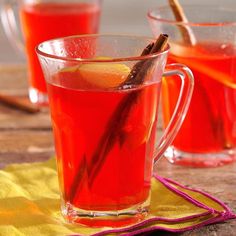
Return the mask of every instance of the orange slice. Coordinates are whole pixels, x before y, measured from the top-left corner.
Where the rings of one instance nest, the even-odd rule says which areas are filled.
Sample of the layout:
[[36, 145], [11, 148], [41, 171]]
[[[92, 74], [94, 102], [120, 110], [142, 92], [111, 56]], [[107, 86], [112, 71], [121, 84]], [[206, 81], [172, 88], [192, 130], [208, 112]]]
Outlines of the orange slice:
[[181, 62], [178, 63], [183, 63], [188, 65], [190, 68], [191, 69], [195, 70], [207, 75], [211, 78], [215, 80], [224, 85], [233, 89], [236, 89], [236, 84], [233, 80], [232, 76], [231, 76], [220, 71], [218, 71], [210, 67], [205, 65], [205, 64], [197, 62], [192, 63], [191, 64], [189, 60], [185, 59], [183, 60], [181, 57]]
[[[233, 77], [220, 71], [215, 69], [208, 66], [203, 63], [197, 62], [196, 61], [192, 62], [188, 58], [188, 56], [192, 55], [196, 55], [199, 57], [203, 58], [207, 58], [209, 56], [202, 54], [204, 53], [199, 53], [195, 47], [187, 47], [180, 45], [176, 44], [172, 44], [171, 47], [171, 51], [173, 55], [176, 55], [175, 59], [178, 63], [182, 63], [189, 66], [191, 70], [192, 69], [195, 70], [207, 75], [211, 78], [224, 85], [233, 89], [236, 89], [236, 84]], [[181, 55], [181, 59], [177, 57]]]
[[117, 87], [123, 83], [126, 79], [128, 75], [130, 72], [130, 68], [124, 64], [116, 63], [109, 63], [103, 62], [105, 63], [99, 62], [101, 63], [90, 63], [84, 64], [79, 67], [77, 72], [79, 73], [83, 80], [84, 80], [90, 84], [91, 86], [99, 88], [113, 88]]

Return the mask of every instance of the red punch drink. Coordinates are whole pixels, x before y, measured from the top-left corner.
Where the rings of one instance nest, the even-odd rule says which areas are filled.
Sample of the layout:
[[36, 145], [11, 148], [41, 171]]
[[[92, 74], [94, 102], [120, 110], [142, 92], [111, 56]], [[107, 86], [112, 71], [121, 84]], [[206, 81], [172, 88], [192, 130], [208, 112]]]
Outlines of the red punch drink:
[[[180, 159], [174, 163], [195, 166], [216, 166], [234, 161], [234, 157], [222, 158], [227, 150], [235, 150], [236, 146], [236, 59], [235, 48], [231, 45], [225, 45], [223, 49], [221, 44], [217, 44], [213, 43], [203, 43], [190, 47], [173, 44], [169, 60], [172, 63], [182, 63], [187, 65], [191, 68], [195, 78], [195, 87], [189, 110], [182, 126], [173, 144], [176, 150], [181, 152], [183, 156], [185, 152], [193, 154], [193, 158]], [[174, 77], [171, 82], [169, 79], [168, 83], [164, 83], [163, 90], [164, 95], [163, 105], [164, 119], [167, 124], [173, 111], [177, 99], [180, 86]], [[209, 159], [198, 157], [200, 153], [204, 154], [211, 153], [213, 157]], [[219, 157], [217, 153], [223, 153]]]
[[[165, 152], [165, 156], [171, 163], [194, 167], [216, 167], [231, 163], [236, 161], [236, 43], [235, 39], [236, 35], [235, 9], [220, 6], [217, 4], [209, 6], [200, 4], [188, 5], [181, 5], [181, 18], [185, 19], [181, 21], [177, 14], [173, 14], [174, 8], [169, 5], [153, 9], [148, 12], [148, 17], [153, 34], [156, 36], [161, 32], [167, 32], [170, 37], [171, 50], [170, 51], [169, 62], [187, 65], [192, 70], [195, 80], [195, 85], [193, 95], [187, 115], [179, 132], [170, 148]], [[177, 90], [181, 87], [173, 76], [171, 80], [164, 82], [163, 90], [163, 113], [165, 126], [167, 124], [173, 111], [173, 107], [176, 102]]]
[[[50, 111], [54, 137], [61, 197], [61, 210], [64, 217], [68, 222], [100, 227], [108, 226], [113, 227], [120, 227], [141, 221], [147, 216], [150, 210], [151, 188], [151, 180], [153, 173], [153, 164], [161, 157], [176, 134], [187, 111], [193, 88], [193, 79], [189, 69], [181, 65], [165, 65], [169, 48], [167, 44], [168, 35], [160, 35], [155, 43], [150, 39], [144, 37], [117, 35], [81, 35], [42, 42], [36, 49], [47, 83]], [[178, 74], [183, 85], [176, 112], [168, 128], [161, 137], [157, 137], [157, 130], [159, 101], [163, 74], [168, 77]], [[187, 71], [190, 73], [182, 77], [182, 73]], [[167, 72], [163, 73], [165, 67]]]
[[[97, 69], [95, 64], [90, 68], [86, 65], [79, 68], [65, 68], [54, 76], [54, 80], [48, 85], [51, 113], [57, 154], [60, 183], [65, 204], [69, 210], [71, 206], [88, 211], [116, 211], [131, 208], [135, 205], [145, 203], [149, 197], [152, 166], [152, 160], [155, 138], [157, 117], [158, 97], [160, 90], [160, 83], [135, 87], [123, 91], [108, 89], [107, 91], [101, 90], [102, 86], [115, 86], [128, 76], [129, 68], [122, 64], [106, 65], [110, 68]], [[130, 97], [135, 97], [136, 100], [132, 107], [119, 116], [120, 107], [125, 105]], [[121, 127], [117, 124], [120, 119], [124, 120]], [[61, 80], [61, 86], [55, 85]], [[113, 124], [108, 128], [111, 120]]]
[[97, 33], [98, 29], [100, 13], [100, 8], [98, 4], [92, 3], [63, 3], [57, 2], [53, 3], [49, 3], [27, 4], [23, 5], [20, 12], [22, 29], [25, 37], [26, 49], [29, 67], [29, 75], [32, 93], [31, 100], [35, 100], [36, 103], [38, 98], [32, 98], [34, 96], [34, 92], [41, 94], [46, 94], [46, 85], [35, 50], [36, 45], [43, 41], [54, 38], [73, 35], [93, 33]]

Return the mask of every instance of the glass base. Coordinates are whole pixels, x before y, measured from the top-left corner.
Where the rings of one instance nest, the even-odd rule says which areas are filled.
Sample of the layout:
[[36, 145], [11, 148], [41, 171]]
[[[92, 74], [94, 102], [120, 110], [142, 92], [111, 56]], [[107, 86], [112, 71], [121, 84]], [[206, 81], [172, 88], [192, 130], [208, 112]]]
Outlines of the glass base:
[[99, 211], [85, 210], [77, 208], [71, 204], [69, 203], [63, 204], [61, 208], [62, 212], [62, 214], [68, 223], [85, 225], [91, 227], [121, 227], [136, 223], [142, 220], [146, 217], [148, 213], [149, 205], [150, 201], [149, 200], [140, 205], [136, 205], [130, 208], [121, 210], [113, 211]]
[[223, 152], [209, 153], [189, 153], [181, 151], [177, 149], [172, 146], [170, 146], [166, 151], [164, 155], [168, 160], [171, 163], [185, 166], [194, 167], [216, 167], [225, 165], [233, 162], [236, 161], [236, 149], [226, 150], [221, 151]]
[[48, 105], [48, 97], [47, 93], [40, 92], [40, 91], [36, 89], [31, 87], [29, 90], [29, 97], [31, 102], [35, 104], [42, 105]]

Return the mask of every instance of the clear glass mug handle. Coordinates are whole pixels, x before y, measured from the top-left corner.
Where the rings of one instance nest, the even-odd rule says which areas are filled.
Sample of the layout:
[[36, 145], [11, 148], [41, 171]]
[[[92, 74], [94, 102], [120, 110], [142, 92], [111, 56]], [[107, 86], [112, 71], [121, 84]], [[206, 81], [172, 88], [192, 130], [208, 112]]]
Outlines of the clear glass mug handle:
[[165, 71], [162, 77], [166, 77], [174, 75], [178, 75], [181, 80], [181, 86], [178, 100], [176, 104], [176, 106], [171, 119], [162, 136], [158, 144], [158, 146], [154, 154], [154, 162], [157, 162], [164, 153], [167, 148], [171, 143], [174, 139], [182, 124], [188, 110], [192, 95], [194, 86], [194, 78], [192, 73], [190, 69], [184, 65], [180, 64], [170, 64], [166, 66]]
[[18, 8], [18, 4], [17, 0], [3, 0], [1, 4], [0, 10], [0, 14], [3, 27], [5, 33], [7, 37], [12, 45], [20, 55], [23, 55], [24, 53], [24, 44], [21, 36], [19, 23], [18, 25], [17, 23], [16, 10]]

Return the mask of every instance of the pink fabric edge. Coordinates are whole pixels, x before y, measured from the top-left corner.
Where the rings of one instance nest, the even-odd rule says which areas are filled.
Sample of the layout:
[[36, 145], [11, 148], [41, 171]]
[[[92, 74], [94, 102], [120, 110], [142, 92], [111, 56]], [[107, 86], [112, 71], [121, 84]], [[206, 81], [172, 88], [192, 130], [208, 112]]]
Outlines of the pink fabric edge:
[[182, 192], [182, 191], [177, 189], [170, 185], [168, 181], [165, 180], [165, 178], [159, 176], [154, 174], [154, 176], [152, 177], [154, 177], [158, 180], [166, 187], [173, 192], [182, 197], [189, 202], [200, 208], [202, 208], [210, 212], [211, 213], [219, 213], [217, 212], [213, 209], [207, 206], [206, 206], [200, 202], [194, 199], [186, 193]]
[[[156, 230], [161, 230], [169, 232], [178, 233], [185, 232], [185, 231], [197, 229], [210, 224], [222, 222], [224, 220], [221, 216], [217, 216], [213, 218], [206, 221], [200, 223], [196, 225], [187, 227], [180, 229], [171, 229], [163, 227], [157, 226], [135, 230], [132, 232], [130, 232], [122, 234], [122, 235], [129, 236], [138, 234], [142, 233], [149, 232]], [[99, 235], [101, 236], [101, 234]]]
[[[230, 208], [223, 202], [207, 193], [201, 190], [190, 188], [192, 187], [187, 187], [182, 185], [177, 182], [167, 178], [161, 177], [163, 179], [170, 183], [174, 184], [181, 187], [182, 188], [186, 189], [187, 190], [191, 190], [191, 191], [200, 193], [211, 199], [219, 204], [229, 213], [235, 218], [236, 217], [236, 213], [235, 215]], [[225, 213], [218, 212], [221, 213], [222, 215]], [[157, 177], [159, 177], [158, 175]], [[156, 179], [156, 176], [155, 177]]]
[[[159, 181], [163, 184], [170, 190], [182, 197], [186, 200], [199, 207], [207, 210], [207, 212], [190, 216], [184, 217], [177, 219], [171, 219], [159, 217], [154, 217], [150, 219], [145, 220], [134, 225], [129, 226], [122, 228], [117, 228], [105, 230], [91, 235], [96, 236], [100, 236], [111, 233], [122, 233], [127, 236], [135, 235], [141, 233], [150, 232], [156, 230], [163, 230], [169, 232], [182, 232], [199, 228], [209, 224], [217, 223], [223, 221], [236, 218], [236, 214], [233, 213], [228, 206], [227, 206], [222, 202], [209, 194], [204, 192], [204, 191], [193, 189], [189, 187], [184, 186], [170, 179], [158, 176], [159, 175], [154, 174], [154, 178]], [[140, 229], [135, 229], [135, 228], [144, 226], [148, 223], [155, 221], [175, 222], [176, 223], [180, 221], [187, 220], [206, 215], [213, 213], [217, 213], [218, 215], [208, 220], [193, 226], [189, 226], [181, 229], [171, 229], [166, 227], [154, 226], [146, 228]], [[226, 211], [224, 212], [220, 212], [208, 207], [189, 196], [188, 194], [184, 193], [168, 184], [170, 183], [179, 186], [182, 188], [196, 192], [200, 193], [213, 200], [220, 204]], [[73, 234], [69, 236], [81, 236], [83, 235], [77, 234]], [[125, 233], [126, 231], [130, 231], [132, 230], [134, 231]]]
[[[93, 234], [91, 235], [94, 236], [100, 236], [108, 234], [117, 233], [122, 233], [123, 236], [130, 236], [142, 233], [149, 232], [157, 230], [162, 230], [168, 232], [178, 233], [185, 232], [185, 231], [197, 229], [206, 225], [222, 222], [225, 219], [221, 216], [217, 216], [215, 217], [210, 219], [206, 221], [200, 223], [196, 225], [187, 227], [180, 229], [171, 229], [166, 227], [154, 226], [146, 228], [139, 229], [135, 230], [134, 228], [138, 226], [136, 225], [132, 226], [128, 228], [117, 229], [113, 229], [105, 230], [104, 231]], [[73, 234], [69, 236], [82, 236], [84, 235], [77, 234]], [[132, 230], [134, 231], [130, 232], [125, 233], [126, 231], [130, 231]]]

